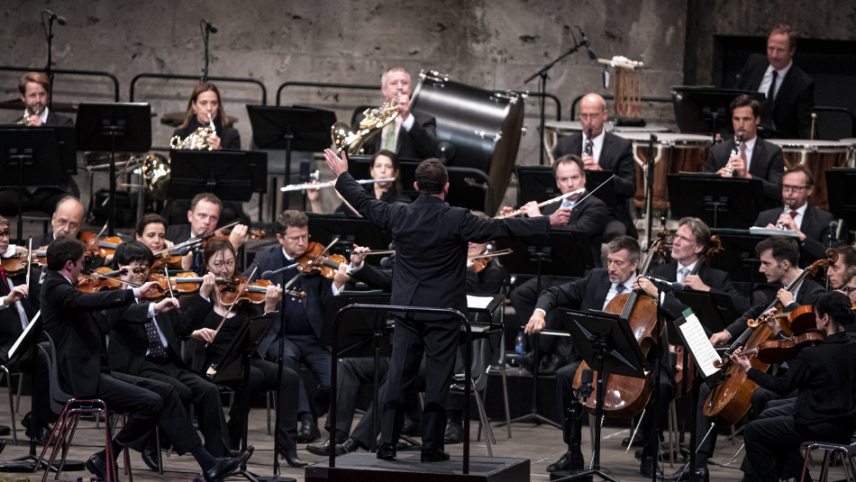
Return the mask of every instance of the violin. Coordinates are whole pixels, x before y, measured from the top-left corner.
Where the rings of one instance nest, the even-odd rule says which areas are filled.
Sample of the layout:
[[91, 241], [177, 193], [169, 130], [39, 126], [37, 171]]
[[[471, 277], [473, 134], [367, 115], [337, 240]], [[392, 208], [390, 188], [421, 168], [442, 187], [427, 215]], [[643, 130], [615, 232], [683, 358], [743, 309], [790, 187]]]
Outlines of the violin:
[[[221, 304], [225, 306], [231, 306], [242, 301], [248, 301], [253, 304], [260, 304], [264, 302], [266, 297], [267, 287], [273, 283], [269, 280], [259, 279], [251, 282], [241, 276], [234, 276], [226, 286], [222, 287], [218, 294]], [[302, 299], [306, 298], [306, 293], [302, 291], [290, 290], [284, 290], [283, 295], [287, 294]]]
[[14, 276], [23, 273], [32, 265], [38, 265], [37, 261], [36, 261], [31, 258], [30, 262], [27, 262], [27, 255], [24, 253], [18, 254], [8, 257], [2, 258], [2, 267], [7, 274]]
[[781, 363], [794, 358], [802, 348], [809, 346], [813, 346], [825, 340], [825, 335], [821, 332], [815, 329], [802, 334], [780, 340], [773, 340], [762, 343], [757, 347], [744, 351], [742, 355], [749, 356], [755, 356], [761, 361], [768, 364]]
[[97, 268], [90, 274], [81, 274], [78, 278], [76, 288], [80, 291], [86, 293], [92, 293], [120, 288], [124, 282], [116, 277], [125, 273], [126, 269], [113, 270], [105, 266]]
[[478, 255], [467, 258], [473, 261], [472, 268], [476, 273], [480, 273], [482, 271], [486, 268], [493, 258], [502, 256], [512, 254], [513, 251], [510, 247], [505, 249], [492, 252]]
[[100, 233], [96, 233], [88, 231], [80, 231], [77, 238], [84, 243], [86, 252], [98, 257], [105, 258], [114, 254], [117, 247], [122, 243], [122, 239], [118, 236], [112, 236], [102, 237]]
[[310, 242], [306, 252], [295, 261], [300, 265], [301, 272], [306, 275], [313, 273], [318, 273], [322, 276], [328, 279], [333, 279], [340, 265], [348, 262], [343, 255], [327, 254], [327, 247], [317, 242]]
[[[171, 290], [180, 294], [187, 294], [196, 293], [200, 288], [204, 278], [193, 272], [180, 272], [169, 277], [169, 285], [167, 282], [167, 278], [163, 273], [152, 272], [147, 281], [157, 282], [163, 292], [167, 292]], [[215, 277], [215, 283], [222, 284], [233, 285], [237, 283], [233, 278]]]

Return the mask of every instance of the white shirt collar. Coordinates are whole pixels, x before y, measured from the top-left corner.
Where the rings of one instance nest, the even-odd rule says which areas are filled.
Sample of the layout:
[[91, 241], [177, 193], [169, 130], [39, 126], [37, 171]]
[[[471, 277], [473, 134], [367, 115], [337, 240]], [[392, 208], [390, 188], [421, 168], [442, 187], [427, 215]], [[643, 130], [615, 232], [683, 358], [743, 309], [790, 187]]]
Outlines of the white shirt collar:
[[691, 264], [686, 266], [685, 266], [678, 262], [677, 265], [676, 272], [682, 269], [687, 269], [688, 273], [692, 272], [695, 267], [698, 263], [698, 259]]

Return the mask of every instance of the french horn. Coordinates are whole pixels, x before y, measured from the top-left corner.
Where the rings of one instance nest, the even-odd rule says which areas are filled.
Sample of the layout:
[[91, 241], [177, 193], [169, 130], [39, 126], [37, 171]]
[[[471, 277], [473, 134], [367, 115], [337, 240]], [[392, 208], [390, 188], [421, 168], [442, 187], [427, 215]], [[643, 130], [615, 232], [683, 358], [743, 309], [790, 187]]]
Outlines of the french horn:
[[352, 132], [347, 124], [339, 121], [331, 126], [331, 136], [334, 148], [338, 152], [346, 151], [350, 155], [357, 154], [365, 143], [380, 133], [384, 127], [394, 121], [399, 114], [397, 100], [393, 97], [377, 107], [367, 109], [363, 111], [363, 118], [360, 122], [356, 132]]

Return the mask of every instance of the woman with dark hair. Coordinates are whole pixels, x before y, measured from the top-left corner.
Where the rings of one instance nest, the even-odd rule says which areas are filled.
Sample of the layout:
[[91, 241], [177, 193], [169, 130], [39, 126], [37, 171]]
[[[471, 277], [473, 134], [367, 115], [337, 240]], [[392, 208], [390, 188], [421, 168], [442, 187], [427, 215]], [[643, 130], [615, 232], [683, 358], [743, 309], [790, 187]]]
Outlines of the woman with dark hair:
[[206, 137], [206, 143], [212, 150], [229, 149], [241, 149], [240, 135], [237, 130], [232, 127], [232, 120], [226, 114], [222, 105], [219, 89], [211, 82], [202, 82], [194, 88], [189, 101], [183, 123], [172, 134], [183, 140], [201, 128], [209, 127], [213, 123], [214, 131]]
[[[298, 393], [300, 381], [299, 374], [290, 368], [282, 366], [282, 384], [279, 383], [279, 367], [276, 363], [268, 361], [254, 355], [250, 362], [249, 379], [237, 381], [233, 389], [246, 390], [246, 394], [238, 394], [231, 408], [227, 430], [230, 444], [234, 449], [245, 432], [244, 426], [249, 408], [248, 402], [252, 395], [260, 391], [277, 390], [276, 408], [277, 412], [277, 444], [276, 453], [284, 458], [291, 467], [302, 467], [306, 465], [297, 455], [296, 437]], [[230, 310], [222, 301], [221, 292], [225, 285], [218, 284], [212, 300], [215, 305], [199, 326], [214, 330], [220, 327], [216, 333], [211, 332], [202, 357], [204, 361], [200, 368], [204, 370], [220, 360], [231, 344], [241, 326], [251, 318], [272, 317], [277, 320], [275, 316], [277, 304], [282, 297], [282, 291], [279, 286], [271, 285], [267, 289], [261, 311], [255, 305], [244, 303]], [[204, 252], [204, 262], [208, 271], [218, 277], [231, 278], [236, 272], [236, 253], [227, 239], [214, 238], [207, 242]]]
[[[375, 199], [390, 203], [408, 203], [412, 200], [402, 193], [400, 178], [400, 166], [397, 156], [389, 150], [383, 149], [373, 154], [370, 170], [371, 179], [396, 179], [392, 181], [377, 182], [366, 185], [366, 189], [374, 195]], [[309, 212], [323, 213], [319, 189], [309, 189], [306, 194], [310, 204]], [[348, 207], [347, 203], [343, 202], [334, 210], [336, 214], [357, 215], [354, 211]]]

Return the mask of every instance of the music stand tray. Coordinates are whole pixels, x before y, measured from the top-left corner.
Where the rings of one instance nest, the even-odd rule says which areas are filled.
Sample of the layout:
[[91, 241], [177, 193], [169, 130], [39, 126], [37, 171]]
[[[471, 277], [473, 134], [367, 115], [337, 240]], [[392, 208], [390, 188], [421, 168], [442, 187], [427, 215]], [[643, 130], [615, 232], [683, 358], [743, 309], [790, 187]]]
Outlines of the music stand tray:
[[767, 206], [760, 179], [723, 178], [709, 173], [680, 173], [667, 175], [667, 179], [672, 217], [677, 218], [688, 216], [699, 217], [712, 228], [740, 228], [753, 225], [758, 215]]
[[171, 150], [170, 154], [171, 162], [171, 176], [168, 194], [172, 199], [189, 199], [202, 192], [212, 192], [224, 200], [247, 202], [254, 193], [264, 193], [266, 188], [267, 164], [267, 153], [260, 151], [227, 151]]

